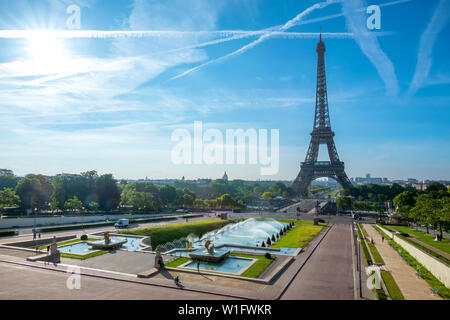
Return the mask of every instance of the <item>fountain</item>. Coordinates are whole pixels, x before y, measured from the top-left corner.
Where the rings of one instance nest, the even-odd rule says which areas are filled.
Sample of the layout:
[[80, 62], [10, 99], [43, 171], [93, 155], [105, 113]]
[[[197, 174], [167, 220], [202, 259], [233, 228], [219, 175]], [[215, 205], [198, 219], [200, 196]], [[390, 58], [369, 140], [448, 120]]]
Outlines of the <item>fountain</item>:
[[230, 250], [225, 250], [215, 249], [215, 245], [211, 245], [211, 241], [207, 240], [205, 244], [205, 246], [206, 250], [201, 249], [191, 253], [189, 255], [192, 259], [201, 261], [214, 262], [219, 262], [223, 260], [225, 258], [229, 256], [230, 252]]
[[123, 240], [117, 240], [115, 241], [110, 239], [110, 235], [109, 232], [105, 232], [104, 235], [104, 240], [97, 241], [93, 242], [88, 242], [86, 243], [94, 249], [105, 250], [117, 249], [119, 248], [128, 241], [127, 239]]

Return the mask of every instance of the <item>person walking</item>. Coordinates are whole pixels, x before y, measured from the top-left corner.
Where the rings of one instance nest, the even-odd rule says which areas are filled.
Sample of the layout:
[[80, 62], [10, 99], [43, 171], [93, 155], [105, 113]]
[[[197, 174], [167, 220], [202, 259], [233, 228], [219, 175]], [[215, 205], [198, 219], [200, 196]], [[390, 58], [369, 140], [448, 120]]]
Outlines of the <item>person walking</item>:
[[200, 262], [197, 263], [197, 269], [199, 273], [200, 271]]
[[384, 236], [382, 236], [382, 243], [384, 243]]

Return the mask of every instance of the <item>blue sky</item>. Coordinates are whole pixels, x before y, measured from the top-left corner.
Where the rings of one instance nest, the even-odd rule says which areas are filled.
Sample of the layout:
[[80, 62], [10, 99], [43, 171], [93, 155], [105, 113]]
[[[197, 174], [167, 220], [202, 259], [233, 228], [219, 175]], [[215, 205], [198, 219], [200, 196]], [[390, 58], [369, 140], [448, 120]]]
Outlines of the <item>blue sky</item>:
[[[0, 167], [14, 170], [17, 174], [40, 173], [51, 175], [63, 172], [76, 173], [94, 169], [102, 173], [112, 173], [119, 178], [180, 178], [221, 177], [226, 169], [231, 179], [294, 179], [305, 157], [313, 124], [317, 57], [315, 47], [318, 39], [303, 33], [317, 33], [322, 26], [327, 49], [326, 62], [330, 113], [338, 151], [350, 177], [368, 174], [390, 178], [450, 179], [450, 95], [449, 32], [450, 0], [319, 1], [223, 0], [77, 0], [22, 0], [12, 1], [0, 0]], [[280, 129], [280, 170], [276, 176], [260, 176], [259, 165], [175, 165], [171, 163], [172, 131], [181, 128], [192, 130], [194, 121], [203, 121], [205, 128], [230, 129]], [[71, 37], [55, 40], [37, 33], [17, 38], [11, 30], [66, 30], [67, 6], [75, 4], [81, 8], [81, 30], [126, 31], [154, 31], [136, 38], [136, 33], [120, 37]], [[381, 30], [369, 31], [366, 26], [367, 14], [364, 9], [373, 4], [381, 5]], [[273, 26], [278, 33], [250, 35], [241, 31], [262, 31]]]

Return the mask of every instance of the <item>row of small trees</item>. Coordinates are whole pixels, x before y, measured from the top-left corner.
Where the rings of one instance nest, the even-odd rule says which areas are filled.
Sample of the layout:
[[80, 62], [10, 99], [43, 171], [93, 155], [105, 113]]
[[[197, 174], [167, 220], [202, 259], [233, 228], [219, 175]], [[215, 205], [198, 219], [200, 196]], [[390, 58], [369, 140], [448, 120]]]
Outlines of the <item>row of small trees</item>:
[[262, 242], [261, 247], [269, 247], [278, 240], [295, 225], [291, 222], [290, 224], [286, 226], [278, 233], [272, 235], [272, 237], [268, 237], [267, 240]]

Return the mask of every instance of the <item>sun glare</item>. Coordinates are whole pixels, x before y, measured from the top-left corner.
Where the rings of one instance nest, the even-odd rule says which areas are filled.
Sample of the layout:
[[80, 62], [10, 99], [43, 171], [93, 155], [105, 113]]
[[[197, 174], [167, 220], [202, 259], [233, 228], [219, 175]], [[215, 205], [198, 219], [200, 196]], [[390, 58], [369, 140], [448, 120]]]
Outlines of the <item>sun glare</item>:
[[28, 54], [31, 59], [42, 68], [46, 68], [51, 70], [62, 67], [66, 63], [69, 58], [68, 54], [65, 52], [62, 41], [54, 36], [55, 35], [48, 31], [43, 31], [41, 32], [33, 32], [28, 38]]

